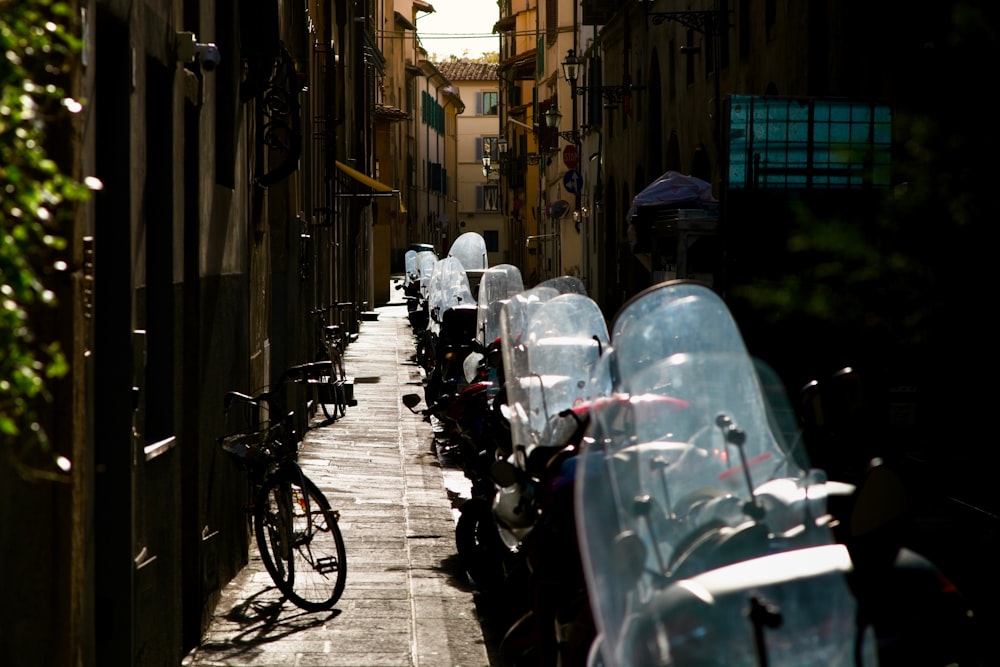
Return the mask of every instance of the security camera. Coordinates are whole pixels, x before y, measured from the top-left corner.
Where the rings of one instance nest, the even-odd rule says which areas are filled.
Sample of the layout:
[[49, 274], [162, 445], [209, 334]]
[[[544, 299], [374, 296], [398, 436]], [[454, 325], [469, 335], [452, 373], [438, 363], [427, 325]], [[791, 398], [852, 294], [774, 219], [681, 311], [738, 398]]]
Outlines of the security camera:
[[195, 53], [201, 67], [205, 71], [214, 71], [221, 61], [221, 57], [218, 47], [213, 43], [195, 43]]
[[214, 71], [221, 61], [221, 56], [217, 46], [213, 43], [199, 43], [193, 32], [177, 32], [177, 61], [184, 63], [191, 63], [197, 58], [202, 71]]

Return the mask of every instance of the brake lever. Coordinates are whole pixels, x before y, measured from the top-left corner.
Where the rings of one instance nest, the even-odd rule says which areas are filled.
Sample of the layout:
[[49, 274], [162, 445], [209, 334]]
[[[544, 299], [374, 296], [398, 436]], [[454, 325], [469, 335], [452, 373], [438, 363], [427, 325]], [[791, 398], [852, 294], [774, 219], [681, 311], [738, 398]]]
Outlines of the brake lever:
[[255, 406], [259, 406], [258, 400], [253, 397], [243, 393], [234, 391], [228, 391], [224, 397], [224, 412], [228, 413], [234, 398]]

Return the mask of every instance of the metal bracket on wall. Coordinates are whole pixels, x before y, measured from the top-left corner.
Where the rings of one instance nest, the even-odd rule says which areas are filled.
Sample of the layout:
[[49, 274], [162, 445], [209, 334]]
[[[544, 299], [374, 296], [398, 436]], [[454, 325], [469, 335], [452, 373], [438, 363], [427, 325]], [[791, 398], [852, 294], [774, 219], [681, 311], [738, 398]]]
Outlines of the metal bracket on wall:
[[667, 21], [674, 21], [686, 27], [701, 33], [711, 35], [720, 35], [731, 26], [728, 22], [727, 12], [719, 10], [703, 10], [696, 11], [649, 12], [648, 15], [654, 25], [659, 25]]
[[612, 85], [610, 86], [577, 86], [575, 89], [576, 94], [580, 95], [591, 92], [595, 92], [608, 101], [614, 103], [619, 103], [623, 101], [625, 97], [635, 91], [645, 90], [645, 86], [637, 85]]

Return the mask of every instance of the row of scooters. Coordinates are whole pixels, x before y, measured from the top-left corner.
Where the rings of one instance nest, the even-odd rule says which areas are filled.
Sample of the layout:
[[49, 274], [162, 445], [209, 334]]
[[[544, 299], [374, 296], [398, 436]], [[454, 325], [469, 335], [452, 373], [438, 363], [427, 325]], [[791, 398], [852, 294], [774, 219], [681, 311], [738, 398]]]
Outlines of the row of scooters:
[[425, 249], [408, 253], [405, 289], [426, 394], [405, 397], [406, 405], [436, 423], [438, 441], [461, 466], [472, 486], [456, 526], [456, 549], [471, 580], [481, 593], [503, 597], [510, 612], [501, 651], [511, 664], [603, 667], [716, 665], [737, 666], [982, 665], [974, 613], [965, 597], [930, 560], [902, 543], [906, 507], [898, 477], [876, 461], [856, 483], [837, 480], [811, 465], [802, 436], [802, 419], [773, 370], [750, 355], [728, 306], [709, 286], [691, 280], [668, 280], [634, 296], [609, 322], [578, 279], [566, 275], [525, 289], [519, 269], [507, 264], [490, 267], [478, 233], [460, 235], [444, 259]]

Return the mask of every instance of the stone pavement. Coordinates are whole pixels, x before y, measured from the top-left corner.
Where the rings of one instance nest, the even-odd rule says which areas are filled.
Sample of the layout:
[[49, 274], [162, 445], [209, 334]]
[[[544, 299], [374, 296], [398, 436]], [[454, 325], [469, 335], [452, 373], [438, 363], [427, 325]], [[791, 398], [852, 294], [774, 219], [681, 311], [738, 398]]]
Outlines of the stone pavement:
[[404, 303], [392, 303], [376, 309], [377, 320], [362, 321], [358, 338], [348, 346], [345, 359], [348, 376], [354, 376], [357, 405], [349, 407], [343, 420], [309, 432], [299, 457], [302, 466], [341, 514], [341, 527], [346, 544], [347, 574], [345, 593], [330, 612], [306, 613], [280, 597], [252, 544], [248, 565], [224, 590], [214, 618], [200, 645], [183, 660], [184, 667], [228, 666], [431, 667], [483, 667], [491, 664], [473, 592], [458, 561], [454, 536], [453, 492], [445, 486], [446, 475], [434, 454], [432, 426], [400, 403], [403, 393], [422, 393], [419, 369], [412, 359], [414, 345]]

